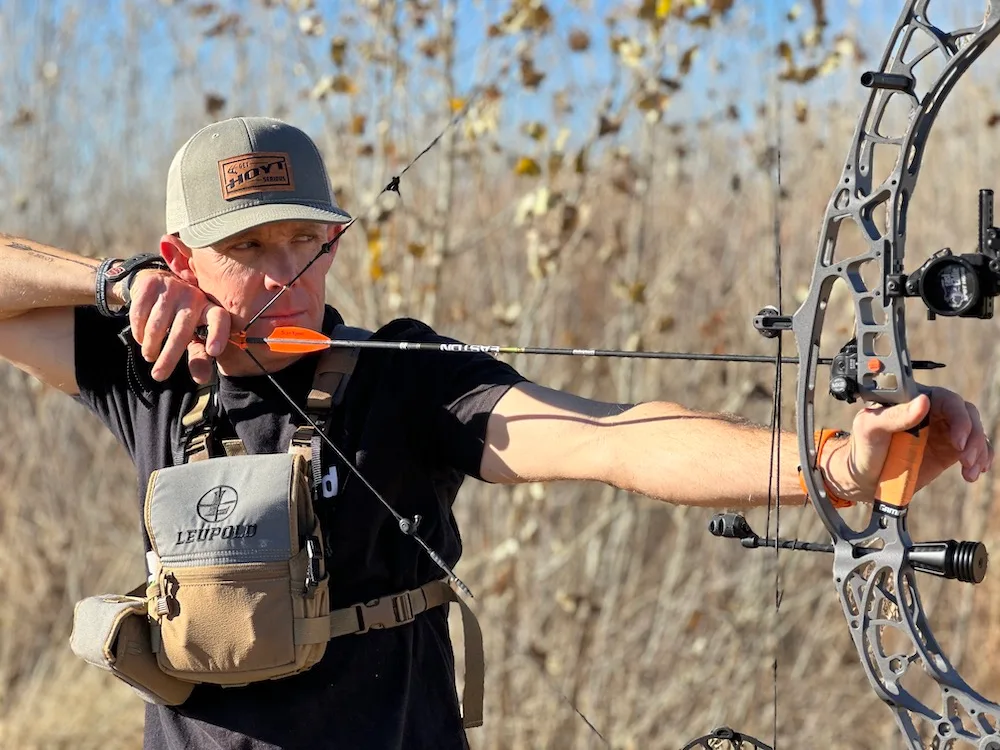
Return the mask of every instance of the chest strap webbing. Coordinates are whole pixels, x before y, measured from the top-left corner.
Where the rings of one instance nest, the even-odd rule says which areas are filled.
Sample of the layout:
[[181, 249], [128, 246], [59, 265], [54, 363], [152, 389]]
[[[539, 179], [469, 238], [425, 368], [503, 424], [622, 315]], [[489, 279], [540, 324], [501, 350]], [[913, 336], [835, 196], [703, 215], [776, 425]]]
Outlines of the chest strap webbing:
[[430, 582], [418, 588], [333, 611], [327, 616], [314, 618], [299, 618], [294, 621], [294, 640], [297, 645], [320, 643], [339, 636], [365, 633], [372, 629], [385, 629], [411, 623], [417, 615], [452, 601], [459, 605], [462, 619], [465, 660], [465, 676], [462, 700], [464, 727], [469, 728], [481, 726], [483, 722], [485, 668], [483, 638], [478, 621], [469, 607], [444, 580]]

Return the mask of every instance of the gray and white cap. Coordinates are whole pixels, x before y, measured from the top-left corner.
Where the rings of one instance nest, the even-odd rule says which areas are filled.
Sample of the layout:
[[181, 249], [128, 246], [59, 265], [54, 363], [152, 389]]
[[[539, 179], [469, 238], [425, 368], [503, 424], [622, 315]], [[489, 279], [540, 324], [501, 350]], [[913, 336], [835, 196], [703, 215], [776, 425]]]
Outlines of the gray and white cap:
[[344, 224], [352, 218], [337, 205], [321, 155], [314, 142], [303, 131], [277, 119], [258, 117], [240, 117], [217, 122], [198, 131], [177, 152], [168, 171], [166, 198], [166, 232], [178, 235], [188, 247], [199, 248], [214, 244], [228, 237], [259, 225], [282, 220], [297, 220]]

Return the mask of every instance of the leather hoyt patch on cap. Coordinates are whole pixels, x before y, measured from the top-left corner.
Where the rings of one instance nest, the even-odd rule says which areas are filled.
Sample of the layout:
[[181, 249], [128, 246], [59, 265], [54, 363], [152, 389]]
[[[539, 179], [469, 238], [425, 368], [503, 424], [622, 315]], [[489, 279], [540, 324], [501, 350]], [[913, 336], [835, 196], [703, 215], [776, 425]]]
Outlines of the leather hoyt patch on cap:
[[295, 189], [289, 156], [287, 153], [267, 153], [255, 152], [225, 159], [218, 162], [220, 175], [222, 196], [226, 200], [261, 192], [276, 191], [291, 191]]

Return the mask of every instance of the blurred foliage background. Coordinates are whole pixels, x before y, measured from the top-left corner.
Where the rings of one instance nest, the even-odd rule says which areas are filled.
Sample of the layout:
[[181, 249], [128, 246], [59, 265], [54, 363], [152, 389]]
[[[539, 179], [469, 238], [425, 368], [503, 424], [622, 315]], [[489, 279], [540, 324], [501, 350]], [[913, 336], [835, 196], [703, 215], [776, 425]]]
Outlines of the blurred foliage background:
[[[445, 333], [471, 342], [773, 353], [749, 324], [759, 307], [776, 302], [774, 256], [781, 243], [785, 309], [797, 307], [809, 283], [819, 224], [864, 99], [857, 75], [877, 63], [899, 10], [895, 1], [625, 0], [621, 2], [398, 0], [322, 3], [303, 0], [85, 2], [4, 0], [0, 7], [0, 208], [4, 231], [101, 257], [152, 250], [162, 233], [165, 171], [175, 150], [204, 123], [241, 114], [280, 116], [309, 131], [323, 149], [341, 205], [362, 218], [342, 242], [328, 296], [352, 324], [373, 327], [399, 316], [419, 317]], [[456, 507], [467, 549], [458, 571], [476, 592], [487, 644], [487, 725], [469, 734], [473, 748], [596, 748], [604, 745], [568, 705], [576, 704], [615, 748], [675, 748], [723, 723], [769, 739], [774, 714], [772, 660], [778, 658], [777, 727], [781, 748], [899, 748], [894, 724], [865, 681], [830, 583], [829, 558], [799, 554], [757, 554], [707, 536], [709, 511], [674, 507], [600, 486], [567, 483], [500, 488], [469, 483]], [[142, 704], [126, 688], [72, 657], [67, 644], [73, 603], [84, 595], [130, 589], [142, 568], [132, 467], [122, 450], [81, 407], [3, 364], [0, 421], [0, 730], [1, 747], [137, 747], [141, 741]], [[997, 52], [993, 50], [963, 79], [939, 118], [910, 213], [910, 267], [941, 247], [974, 248], [978, 188], [993, 186], [997, 170]], [[518, 357], [511, 362], [537, 382], [608, 400], [664, 399], [769, 423], [773, 368], [752, 364], [660, 363]], [[987, 695], [1000, 693], [995, 653], [1000, 585], [993, 576], [977, 589], [922, 578], [921, 589], [937, 633], [964, 675]], [[924, 380], [955, 388], [980, 405], [994, 439], [999, 406], [994, 323], [918, 320], [909, 332], [914, 356], [948, 363]], [[914, 537], [998, 540], [992, 478], [965, 487], [955, 474], [918, 499]], [[942, 28], [977, 25], [984, 3], [934, 0], [930, 13]], [[810, 510], [782, 513], [783, 535], [820, 540], [823, 528]], [[853, 412], [819, 401], [822, 424], [847, 427]], [[850, 335], [849, 311], [839, 302], [832, 311], [833, 337]], [[399, 195], [378, 192], [439, 135], [435, 145], [402, 175]], [[784, 424], [793, 425], [793, 370], [785, 369]], [[773, 608], [776, 571], [784, 594], [779, 613]], [[749, 518], [762, 532], [763, 510]]]

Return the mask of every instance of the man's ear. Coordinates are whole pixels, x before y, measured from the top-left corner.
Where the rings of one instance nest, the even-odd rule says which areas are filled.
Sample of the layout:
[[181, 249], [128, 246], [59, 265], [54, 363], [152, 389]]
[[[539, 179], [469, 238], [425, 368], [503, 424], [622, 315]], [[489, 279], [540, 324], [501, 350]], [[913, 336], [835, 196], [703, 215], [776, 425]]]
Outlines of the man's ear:
[[160, 251], [162, 256], [168, 265], [172, 273], [193, 286], [198, 286], [196, 273], [193, 266], [192, 251], [175, 235], [166, 234], [161, 238]]

